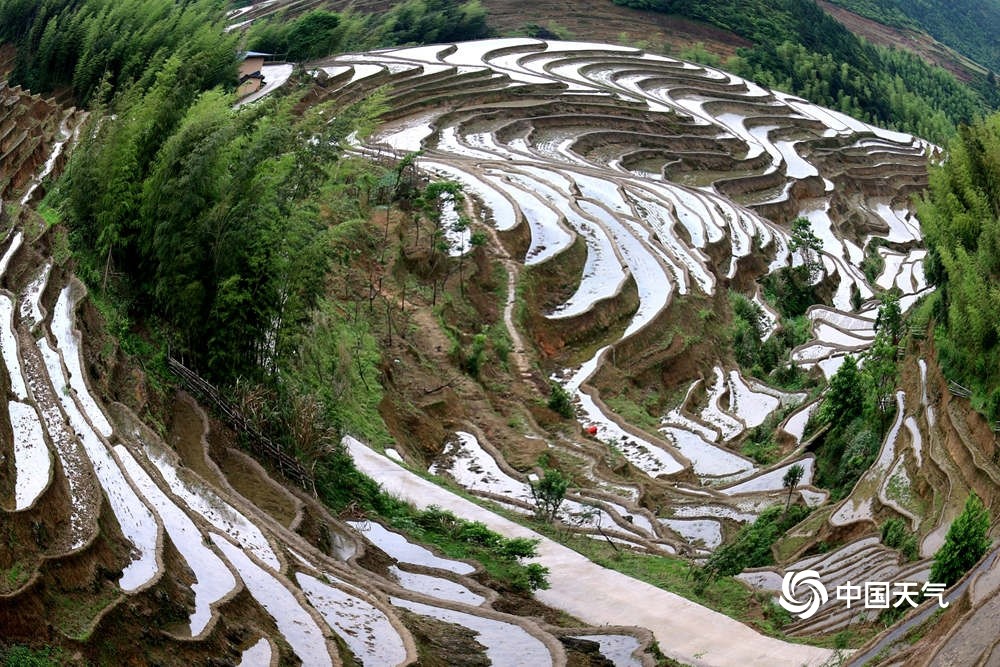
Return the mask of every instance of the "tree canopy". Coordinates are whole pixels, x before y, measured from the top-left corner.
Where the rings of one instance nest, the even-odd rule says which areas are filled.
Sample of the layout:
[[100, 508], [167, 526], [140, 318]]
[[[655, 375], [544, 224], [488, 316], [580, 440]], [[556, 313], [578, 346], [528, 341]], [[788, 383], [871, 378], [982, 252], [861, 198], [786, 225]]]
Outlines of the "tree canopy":
[[949, 159], [932, 170], [929, 190], [917, 207], [929, 252], [925, 262], [925, 271], [929, 281], [938, 288], [933, 297], [933, 310], [939, 329], [936, 338], [940, 363], [946, 375], [973, 389], [973, 404], [992, 421], [1000, 420], [1000, 113], [963, 128], [949, 146]]
[[936, 583], [943, 583], [949, 587], [965, 575], [986, 552], [991, 544], [988, 535], [990, 524], [989, 512], [974, 492], [968, 498], [962, 512], [951, 525], [946, 535], [944, 543], [935, 555], [929, 581]]
[[135, 83], [150, 85], [159, 67], [172, 58], [178, 58], [184, 65], [179, 75], [183, 83], [202, 89], [218, 85], [235, 85], [237, 36], [224, 34], [221, 22], [223, 6], [218, 0], [193, 0], [182, 2], [167, 0], [0, 0], [0, 42], [9, 41], [17, 45], [17, 55], [12, 79], [36, 92], [46, 92], [62, 86], [71, 86], [78, 102], [87, 103], [103, 86], [106, 97]]

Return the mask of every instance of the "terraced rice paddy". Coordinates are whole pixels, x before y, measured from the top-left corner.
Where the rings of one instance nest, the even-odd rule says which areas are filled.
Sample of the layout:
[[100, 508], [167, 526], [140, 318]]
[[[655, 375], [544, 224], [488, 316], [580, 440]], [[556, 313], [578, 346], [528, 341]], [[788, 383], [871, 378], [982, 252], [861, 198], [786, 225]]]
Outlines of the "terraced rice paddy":
[[[552, 375], [574, 398], [579, 420], [605, 446], [621, 454], [638, 474], [662, 480], [689, 470], [704, 485], [723, 487], [710, 501], [685, 485], [674, 485], [675, 507], [661, 508], [673, 536], [704, 550], [720, 543], [718, 518], [747, 521], [768, 504], [780, 502], [783, 475], [794, 462], [805, 467], [802, 495], [811, 506], [826, 502], [826, 492], [811, 487], [812, 458], [795, 457], [763, 470], [732, 449], [746, 433], [779, 409], [791, 410], [783, 428], [799, 443], [816, 404], [745, 380], [738, 371], [720, 366], [702, 380], [703, 399], [692, 401], [693, 386], [684, 401], [664, 414], [662, 428], [653, 434], [627, 422], [609, 410], [589, 383], [617, 346], [666, 320], [673, 300], [696, 290], [710, 294], [739, 271], [739, 261], [757, 247], [770, 252], [770, 272], [804, 261], [790, 250], [789, 222], [797, 216], [808, 219], [821, 244], [819, 279], [833, 284], [831, 304], [809, 310], [814, 339], [794, 351], [794, 362], [830, 378], [848, 354], [861, 355], [874, 339], [875, 289], [899, 288], [905, 310], [927, 286], [921, 268], [920, 228], [906, 202], [926, 181], [922, 166], [932, 146], [905, 134], [883, 130], [716, 70], [619, 47], [509, 39], [451, 46], [390, 49], [323, 62], [343, 74], [327, 84], [329, 94], [343, 100], [388, 83], [393, 106], [385, 127], [358, 150], [423, 151], [417, 163], [462, 184], [475, 202], [482, 220], [504, 232], [526, 226], [530, 242], [521, 260], [527, 266], [557, 261], [576, 236], [584, 241], [587, 256], [574, 293], [545, 317], [568, 321], [616, 299], [626, 284], [635, 284], [639, 303], [620, 339], [610, 341], [580, 365]], [[531, 502], [529, 484], [504, 471], [494, 455], [458, 456], [448, 449], [448, 465], [431, 467], [472, 491], [509, 499], [520, 507]], [[872, 286], [860, 270], [867, 245], [878, 237], [885, 268]], [[830, 520], [836, 525], [866, 519], [872, 501], [852, 496]], [[895, 459], [894, 437], [889, 436], [878, 465], [887, 472]], [[707, 253], [712, 244], [724, 246], [729, 259], [714, 267]], [[449, 69], [464, 85], [445, 91], [440, 79]], [[419, 101], [434, 94], [441, 104], [431, 109]], [[850, 233], [844, 226], [845, 209], [855, 211]], [[860, 296], [863, 306], [856, 311], [850, 304]], [[682, 185], [700, 174], [697, 187]], [[910, 436], [920, 457], [920, 438]]]
[[[594, 344], [592, 355], [550, 375], [572, 396], [579, 424], [593, 435], [546, 438], [546, 446], [577, 462], [593, 488], [572, 489], [558, 516], [569, 529], [648, 552], [707, 556], [740, 526], [787, 497], [782, 478], [792, 464], [805, 468], [799, 493], [810, 506], [828, 502], [826, 492], [813, 486], [814, 458], [797, 450], [773, 465], [762, 466], [738, 452], [744, 437], [782, 409], [782, 428], [797, 446], [809, 438], [805, 426], [819, 403], [754, 381], [719, 357], [700, 378], [669, 389], [685, 396], [647, 426], [630, 423], [608, 406], [592, 383], [617, 350], [668, 324], [677, 299], [727, 290], [754, 257], [770, 272], [804, 262], [791, 248], [790, 221], [805, 216], [823, 245], [818, 261], [830, 298], [808, 312], [813, 338], [792, 352], [795, 364], [830, 378], [847, 354], [861, 354], [874, 340], [875, 290], [897, 287], [905, 310], [927, 289], [919, 224], [908, 207], [909, 196], [926, 185], [926, 158], [933, 147], [908, 135], [886, 131], [722, 72], [627, 47], [514, 38], [346, 55], [315, 64], [317, 98], [347, 104], [385, 86], [389, 104], [378, 132], [352, 148], [359, 156], [422, 151], [416, 163], [429, 173], [461, 183], [479, 222], [523, 243], [512, 263], [525, 267], [561, 262], [579, 239], [586, 253], [572, 290], [543, 316], [552, 326], [571, 326], [615, 304], [628, 289], [636, 301], [613, 338]], [[234, 490], [185, 465], [154, 432], [136, 427], [98, 399], [89, 382], [76, 315], [83, 288], [49, 262], [21, 275], [16, 292], [0, 294], [0, 341], [9, 381], [17, 511], [27, 511], [61, 483], [72, 497], [53, 558], [93, 549], [98, 517], [118, 527], [128, 555], [114, 584], [125, 594], [139, 595], [164, 577], [166, 547], [183, 562], [191, 596], [184, 635], [210, 634], [228, 600], [251, 606], [259, 630], [241, 638], [240, 664], [267, 664], [278, 657], [319, 665], [340, 664], [344, 650], [363, 665], [397, 665], [416, 660], [416, 644], [398, 610], [470, 629], [495, 665], [565, 664], [564, 649], [546, 625], [496, 611], [472, 564], [442, 556], [377, 522], [338, 523], [347, 561], [322, 554]], [[539, 561], [553, 567], [553, 589], [538, 597], [597, 626], [622, 618], [651, 629], [668, 656], [711, 664], [820, 664], [829, 652], [772, 640], [674, 595], [601, 568], [552, 541], [543, 541]], [[920, 415], [897, 393], [898, 414], [874, 467], [821, 523], [830, 530], [868, 523], [882, 504], [910, 511], [900, 486], [914, 468], [932, 463], [955, 479], [926, 429], [935, 423], [922, 360]], [[447, 476], [467, 491], [524, 514], [533, 511], [532, 474], [511, 468], [475, 423], [453, 431], [429, 473]], [[833, 582], [884, 577], [926, 580], [926, 562], [901, 563], [896, 553], [865, 537], [808, 559], [792, 553], [789, 569], [812, 567]], [[440, 500], [462, 514], [513, 534], [532, 536], [525, 528], [426, 482], [348, 437], [344, 443], [380, 482]], [[634, 665], [643, 642], [619, 629], [604, 635], [596, 628], [581, 634], [617, 664]], [[26, 193], [52, 170], [73, 129], [65, 123], [18, 192]], [[792, 634], [838, 631], [852, 620], [832, 604], [809, 622], [791, 626]], [[743, 578], [765, 592], [776, 590], [783, 568], [744, 573]], [[885, 268], [871, 285], [860, 266], [874, 239]], [[0, 277], [23, 250], [24, 236], [16, 231], [5, 241]], [[354, 561], [366, 548], [392, 562], [377, 574]], [[269, 69], [266, 96], [289, 79], [291, 65]], [[232, 12], [234, 26], [267, 12], [268, 2]], [[456, 257], [469, 249], [468, 229], [446, 235]], [[778, 317], [758, 290], [752, 297], [764, 309], [768, 336], [774, 332]], [[711, 625], [741, 639], [730, 646], [698, 633]], [[943, 510], [927, 528], [933, 542], [950, 516]], [[604, 462], [623, 458], [628, 476], [611, 474]], [[646, 488], [658, 488], [663, 502], [640, 504]], [[453, 201], [442, 215], [448, 226], [459, 216]], [[648, 596], [663, 607], [652, 611], [633, 602]]]

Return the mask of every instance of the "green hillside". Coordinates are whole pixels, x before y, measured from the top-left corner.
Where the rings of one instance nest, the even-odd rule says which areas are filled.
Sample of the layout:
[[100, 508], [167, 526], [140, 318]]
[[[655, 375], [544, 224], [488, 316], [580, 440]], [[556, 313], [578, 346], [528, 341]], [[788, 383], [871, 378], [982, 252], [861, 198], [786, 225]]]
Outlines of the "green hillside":
[[996, 38], [1000, 27], [1000, 2], [996, 0], [954, 0], [947, 2], [934, 2], [927, 0], [830, 0], [835, 3], [863, 16], [897, 27], [922, 29], [939, 41], [951, 47], [960, 53], [995, 71], [1000, 68], [1000, 41]]

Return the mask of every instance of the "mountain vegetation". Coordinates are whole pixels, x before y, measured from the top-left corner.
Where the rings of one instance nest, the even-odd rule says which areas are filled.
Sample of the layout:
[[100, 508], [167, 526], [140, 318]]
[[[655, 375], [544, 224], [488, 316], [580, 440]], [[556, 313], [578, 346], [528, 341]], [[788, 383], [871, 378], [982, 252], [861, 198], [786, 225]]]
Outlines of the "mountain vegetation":
[[251, 49], [266, 52], [294, 61], [313, 59], [341, 51], [362, 50], [392, 45], [442, 43], [486, 38], [493, 34], [486, 21], [486, 12], [477, 0], [462, 2], [454, 0], [407, 0], [393, 5], [389, 11], [380, 14], [336, 13], [319, 9], [294, 17], [280, 13], [272, 17], [254, 23], [248, 32], [247, 43]]
[[223, 34], [221, 19], [222, 7], [218, 0], [196, 0], [180, 3], [166, 0], [0, 0], [0, 42], [10, 42], [18, 48], [12, 80], [36, 92], [45, 92], [69, 86], [80, 104], [86, 104], [100, 91], [105, 102], [115, 92], [136, 84], [140, 90], [152, 86], [157, 72], [171, 57], [184, 65], [176, 69], [178, 81], [184, 90], [207, 89], [217, 85], [235, 85], [237, 36]]
[[946, 535], [944, 543], [935, 555], [929, 581], [942, 583], [950, 587], [973, 567], [989, 548], [991, 543], [988, 534], [990, 526], [990, 516], [981, 499], [973, 493], [967, 500], [964, 509], [951, 525]]
[[635, 8], [664, 12], [700, 20], [730, 31], [753, 42], [754, 46], [738, 50], [738, 55], [724, 64], [727, 69], [759, 83], [800, 95], [815, 103], [831, 107], [876, 124], [913, 133], [936, 142], [943, 142], [954, 133], [954, 128], [1000, 106], [1000, 95], [995, 80], [982, 80], [968, 87], [943, 70], [933, 67], [909, 52], [876, 47], [859, 38], [825, 12], [811, 0], [782, 0], [778, 2], [702, 2], [698, 0], [613, 0], [618, 4]]
[[836, 498], [846, 496], [861, 476], [873, 464], [896, 410], [893, 397], [898, 371], [897, 349], [902, 332], [902, 324], [897, 297], [890, 292], [884, 295], [877, 320], [875, 341], [865, 353], [861, 368], [854, 356], [848, 355], [832, 379], [813, 422], [826, 428], [817, 452], [817, 479]]
[[935, 338], [941, 365], [947, 376], [973, 390], [973, 403], [993, 422], [1000, 420], [1000, 264], [1000, 113], [963, 129], [950, 144], [949, 159], [932, 171], [929, 192], [925, 195], [919, 210], [929, 252], [925, 265], [928, 278], [937, 288], [928, 307], [934, 313], [937, 330]]
[[948, 2], [934, 2], [927, 0], [830, 0], [860, 15], [891, 26], [913, 29], [923, 29], [939, 41], [994, 71], [1000, 69], [1000, 47], [995, 37], [1000, 29], [1000, 3], [995, 0], [952, 0]]
[[[420, 512], [388, 495], [355, 468], [339, 441], [348, 432], [379, 446], [391, 441], [383, 413], [393, 364], [392, 339], [416, 328], [406, 311], [420, 298], [454, 340], [455, 373], [487, 385], [492, 357], [505, 368], [509, 342], [494, 341], [490, 322], [467, 303], [463, 261], [488, 267], [479, 278], [497, 273], [480, 254], [449, 263], [441, 203], [464, 201], [458, 183], [421, 181], [413, 167], [415, 154], [398, 161], [364, 160], [348, 150], [355, 137], [365, 139], [387, 106], [381, 89], [353, 104], [313, 103], [297, 72], [282, 97], [234, 108], [235, 53], [244, 46], [299, 61], [350, 49], [479, 38], [492, 34], [478, 1], [406, 0], [379, 17], [317, 10], [258, 21], [242, 38], [224, 34], [219, 19], [225, 3], [208, 0], [44, 0], [0, 0], [0, 39], [18, 44], [14, 78], [38, 90], [66, 90], [93, 110], [59, 182], [49, 190], [44, 204], [67, 224], [79, 273], [99, 301], [113, 303], [115, 332], [156, 374], [168, 354], [182, 357], [235, 398], [253, 423], [310, 466], [318, 497], [334, 509], [375, 511], [397, 528], [459, 558], [478, 558], [491, 576], [520, 593], [546, 587], [544, 567], [521, 562], [537, 554], [532, 540], [511, 539], [434, 507]], [[944, 372], [973, 388], [973, 402], [996, 423], [1000, 412], [1000, 115], [978, 119], [998, 102], [988, 88], [974, 90], [905, 52], [871, 47], [807, 1], [700, 2], [696, 0], [614, 0], [622, 4], [689, 16], [743, 35], [755, 43], [726, 64], [745, 76], [863, 118], [951, 144], [949, 159], [936, 167], [920, 210], [929, 249], [925, 272], [938, 291], [922, 306], [937, 322], [936, 346]], [[816, 439], [816, 483], [842, 499], [868, 470], [893, 418], [903, 322], [897, 295], [882, 292], [874, 342], [860, 361], [849, 355], [833, 377], [807, 432]], [[774, 272], [762, 285], [779, 316], [779, 329], [766, 339], [762, 305], [734, 290], [725, 297], [733, 316], [725, 334], [746, 373], [794, 387], [799, 371], [787, 363], [789, 351], [809, 338], [808, 308], [819, 301], [820, 242], [804, 217], [793, 221], [791, 249], [803, 262]], [[774, 562], [774, 543], [811, 512], [791, 502], [805, 470], [796, 463], [781, 481], [788, 496], [714, 552], [692, 576], [702, 591], [716, 578]], [[974, 495], [953, 526], [934, 566], [939, 581], [955, 581], [985, 551], [990, 518]], [[529, 485], [539, 517], [552, 522], [575, 478], [547, 465], [542, 478]], [[576, 417], [572, 395], [556, 382], [532, 410], [533, 418], [556, 424]], [[883, 527], [884, 544], [915, 555], [916, 540], [898, 520]], [[475, 321], [476, 334], [444, 324], [448, 317]], [[917, 20], [885, 3], [888, 18], [903, 23]], [[760, 439], [761, 459], [776, 457], [773, 440]], [[486, 299], [496, 301], [502, 289], [487, 285]], [[479, 231], [470, 238], [475, 249], [488, 241]], [[457, 289], [445, 289], [457, 266]]]

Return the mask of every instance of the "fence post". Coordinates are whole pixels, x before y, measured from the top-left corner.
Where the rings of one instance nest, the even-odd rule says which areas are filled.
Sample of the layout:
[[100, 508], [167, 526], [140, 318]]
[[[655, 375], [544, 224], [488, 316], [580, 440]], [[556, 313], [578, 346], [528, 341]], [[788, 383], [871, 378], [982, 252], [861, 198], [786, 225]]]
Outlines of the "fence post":
[[215, 411], [225, 417], [231, 427], [244, 433], [248, 438], [251, 449], [260, 457], [270, 461], [286, 479], [294, 482], [306, 490], [312, 490], [315, 495], [315, 482], [312, 477], [300, 463], [285, 452], [266, 436], [254, 429], [238, 409], [222, 396], [218, 389], [173, 357], [168, 355], [168, 367], [186, 388], [213, 404]]

